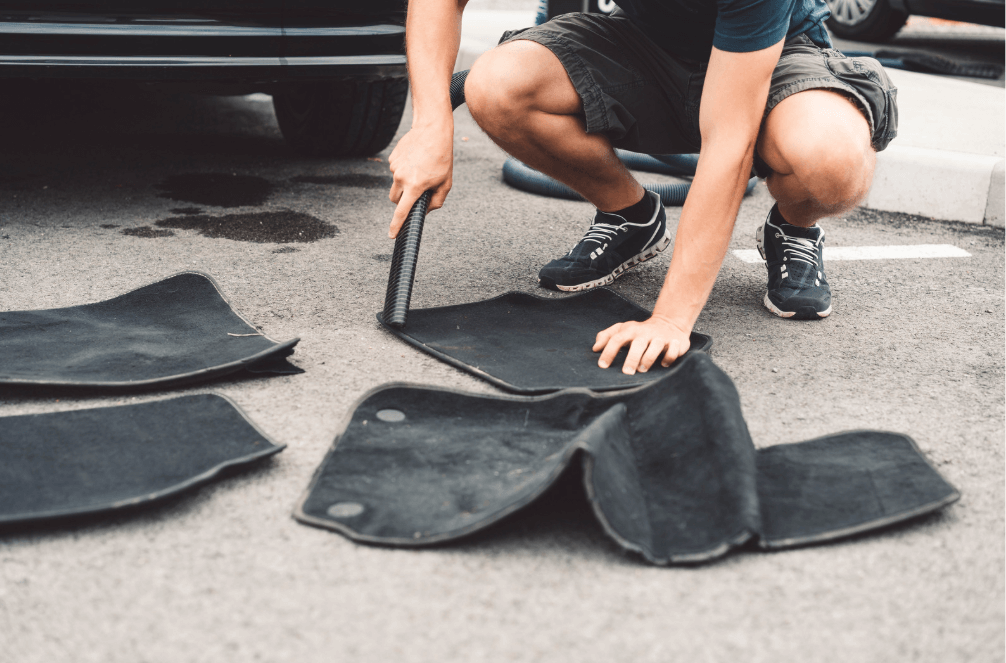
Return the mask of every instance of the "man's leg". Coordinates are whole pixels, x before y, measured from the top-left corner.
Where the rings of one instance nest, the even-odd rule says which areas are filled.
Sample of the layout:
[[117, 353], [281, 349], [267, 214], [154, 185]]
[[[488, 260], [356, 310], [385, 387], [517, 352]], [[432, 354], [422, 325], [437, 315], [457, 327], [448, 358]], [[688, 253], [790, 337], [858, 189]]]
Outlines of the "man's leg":
[[643, 189], [617, 157], [607, 137], [601, 134], [586, 134], [581, 100], [558, 58], [546, 47], [531, 41], [517, 40], [503, 44], [480, 57], [472, 68], [466, 83], [466, 103], [474, 119], [498, 146], [526, 164], [570, 186], [603, 212], [615, 211], [631, 206], [643, 197]]
[[869, 123], [853, 101], [840, 93], [824, 89], [811, 89], [785, 98], [769, 113], [759, 138], [758, 146], [759, 154], [774, 172], [765, 180], [770, 192], [777, 201], [779, 211], [788, 223], [802, 227], [810, 227], [820, 218], [842, 214], [857, 205], [868, 193], [872, 180], [876, 156], [871, 144]]
[[[587, 234], [569, 253], [543, 266], [537, 278], [543, 287], [567, 291], [579, 291], [609, 284], [626, 270], [653, 257], [670, 245], [665, 212], [658, 195], [646, 192], [617, 157], [607, 136], [600, 133], [587, 133], [587, 121], [580, 95], [557, 56], [547, 47], [536, 42], [520, 39], [508, 42], [483, 55], [472, 68], [466, 83], [466, 98], [470, 113], [483, 130], [505, 151], [534, 168], [570, 186], [598, 208]], [[580, 60], [575, 66], [588, 66]]]
[[818, 219], [843, 213], [860, 202], [870, 189], [876, 157], [871, 144], [869, 123], [855, 103], [841, 93], [823, 89], [812, 89], [789, 96], [778, 103], [766, 118], [757, 146], [759, 154], [774, 172], [765, 181], [777, 202], [756, 237], [768, 270], [768, 286], [764, 301], [765, 307], [781, 317], [799, 319], [821, 319], [831, 314], [831, 292], [824, 273], [823, 254], [824, 232], [816, 223]]

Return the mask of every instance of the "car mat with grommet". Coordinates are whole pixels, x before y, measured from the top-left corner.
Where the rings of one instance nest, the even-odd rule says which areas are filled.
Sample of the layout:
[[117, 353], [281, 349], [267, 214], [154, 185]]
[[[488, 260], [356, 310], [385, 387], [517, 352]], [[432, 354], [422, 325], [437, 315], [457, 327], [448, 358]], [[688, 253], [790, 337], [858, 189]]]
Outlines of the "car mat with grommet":
[[198, 394], [140, 403], [51, 413], [0, 417], [0, 525], [6, 525], [112, 511], [161, 500], [220, 477], [229, 468], [243, 466], [280, 452], [286, 445], [276, 445], [230, 400], [217, 394]]
[[[509, 391], [520, 393], [541, 393], [579, 387], [602, 391], [633, 387], [660, 379], [668, 371], [657, 363], [648, 372], [625, 375], [618, 370], [627, 352], [623, 349], [613, 363], [615, 370], [598, 368], [598, 353], [592, 352], [597, 333], [615, 324], [629, 320], [642, 321], [650, 318], [650, 312], [607, 288], [599, 288], [565, 298], [545, 298], [518, 292], [511, 292], [480, 302], [410, 311], [407, 325], [401, 329], [386, 327], [408, 343], [440, 359]], [[690, 352], [708, 352], [712, 344], [710, 336], [692, 332]]]
[[697, 352], [682, 359], [657, 381], [634, 389], [599, 394], [579, 388], [536, 397], [494, 397], [409, 385], [387, 385], [362, 397], [293, 514], [302, 523], [333, 529], [356, 541], [401, 546], [420, 546], [445, 542], [479, 531], [535, 502], [573, 462], [581, 465], [587, 497], [603, 529], [623, 547], [656, 564], [703, 562], [714, 559], [749, 541], [767, 550], [822, 542], [884, 527], [940, 508], [960, 498], [958, 492], [927, 462], [910, 438], [890, 432], [856, 431], [755, 451], [732, 380], [705, 355]]
[[0, 385], [47, 385], [121, 388], [174, 385], [209, 379], [247, 369], [253, 372], [286, 374], [304, 372], [286, 360], [299, 338], [280, 343], [268, 338], [232, 309], [212, 277], [198, 272], [184, 272], [106, 301], [58, 309], [0, 312]]

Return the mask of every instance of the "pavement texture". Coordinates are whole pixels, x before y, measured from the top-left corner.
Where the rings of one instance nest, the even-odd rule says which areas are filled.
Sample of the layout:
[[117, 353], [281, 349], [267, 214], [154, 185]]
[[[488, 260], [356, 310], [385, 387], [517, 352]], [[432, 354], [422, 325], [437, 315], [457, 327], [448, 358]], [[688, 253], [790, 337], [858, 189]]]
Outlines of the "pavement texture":
[[[964, 258], [829, 263], [836, 312], [816, 323], [785, 322], [763, 310], [765, 268], [729, 256], [696, 329], [714, 337], [713, 359], [736, 381], [756, 446], [792, 442], [850, 429], [873, 428], [907, 433], [964, 496], [945, 511], [877, 535], [775, 554], [744, 551], [700, 567], [653, 568], [608, 540], [576, 492], [556, 495], [482, 534], [452, 545], [417, 551], [358, 545], [334, 533], [297, 524], [290, 515], [353, 403], [367, 390], [394, 380], [500, 394], [495, 389], [412, 348], [380, 328], [373, 317], [382, 305], [390, 257], [387, 149], [376, 159], [312, 160], [295, 157], [280, 137], [267, 97], [220, 98], [90, 87], [21, 90], [0, 121], [0, 310], [44, 309], [102, 300], [187, 269], [212, 273], [237, 310], [274, 339], [303, 338], [292, 358], [304, 375], [226, 380], [181, 390], [105, 396], [78, 390], [0, 389], [0, 416], [139, 402], [181, 393], [216, 391], [234, 399], [265, 432], [289, 448], [256, 468], [159, 505], [123, 514], [0, 531], [0, 653], [10, 663], [98, 662], [351, 661], [1002, 661], [1004, 648], [1004, 238], [1002, 229], [864, 209], [826, 224], [829, 246], [952, 244], [972, 254]], [[534, 292], [537, 269], [576, 242], [590, 221], [589, 205], [527, 195], [501, 183], [503, 157], [462, 109], [457, 110], [455, 184], [446, 207], [429, 215], [412, 303], [415, 308], [485, 299], [510, 290]], [[284, 215], [316, 233], [312, 242], [245, 241], [201, 235], [198, 226], [177, 221], [203, 216]], [[651, 308], [670, 260], [667, 252], [616, 280], [614, 290]], [[731, 249], [747, 249], [772, 201], [762, 184], [743, 202]], [[268, 239], [250, 216], [242, 238]]]
[[[862, 206], [873, 209], [923, 215], [933, 218], [1003, 227], [1006, 222], [1004, 215], [1004, 157], [1006, 153], [1006, 91], [999, 85], [987, 85], [988, 81], [961, 79], [890, 69], [888, 73], [898, 89], [899, 135], [885, 151], [879, 153], [873, 186]], [[504, 30], [534, 25], [535, 8], [522, 1], [472, 0], [464, 15], [462, 39], [456, 70], [469, 68], [481, 53], [494, 47]], [[1003, 29], [961, 24], [946, 28], [932, 19], [913, 18], [887, 48], [903, 52], [914, 50], [942, 52], [938, 45], [957, 34], [976, 40], [979, 48], [986, 43], [998, 45], [998, 54], [992, 61], [1002, 63]], [[837, 49], [874, 52], [878, 45], [836, 40]], [[945, 56], [962, 61], [973, 59], [951, 47]]]

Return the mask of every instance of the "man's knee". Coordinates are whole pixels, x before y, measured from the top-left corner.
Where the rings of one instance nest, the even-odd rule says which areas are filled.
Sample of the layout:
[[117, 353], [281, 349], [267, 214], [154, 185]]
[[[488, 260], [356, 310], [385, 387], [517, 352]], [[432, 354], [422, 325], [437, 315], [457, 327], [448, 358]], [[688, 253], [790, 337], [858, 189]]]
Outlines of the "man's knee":
[[794, 174], [820, 205], [826, 208], [839, 209], [855, 205], [867, 194], [871, 183], [875, 161], [875, 153], [869, 145], [840, 132], [829, 136], [807, 141], [802, 149], [793, 156], [791, 163]]
[[574, 112], [579, 104], [579, 98], [558, 59], [545, 47], [535, 42], [519, 40], [507, 43], [483, 54], [472, 67], [465, 85], [466, 102], [473, 117], [483, 129], [503, 131], [514, 126], [520, 118], [535, 110], [559, 114]]
[[851, 101], [833, 93], [823, 98], [806, 99], [815, 103], [801, 105], [801, 117], [770, 117], [774, 134], [760, 145], [773, 169], [785, 175], [793, 174], [822, 207], [838, 209], [853, 206], [865, 196], [871, 185], [876, 155], [870, 143], [869, 124], [859, 110]]
[[467, 79], [465, 88], [466, 102], [472, 115], [480, 125], [498, 118], [513, 117], [521, 112], [528, 106], [534, 95], [536, 80], [527, 72], [521, 70], [520, 62], [522, 54], [507, 45], [485, 52], [474, 64]]
[[819, 199], [822, 204], [829, 207], [841, 207], [854, 205], [865, 197], [871, 185], [876, 156], [871, 146], [850, 138], [846, 140], [838, 140], [827, 150], [821, 170], [816, 173], [818, 181], [811, 183], [812, 190], [818, 191]]

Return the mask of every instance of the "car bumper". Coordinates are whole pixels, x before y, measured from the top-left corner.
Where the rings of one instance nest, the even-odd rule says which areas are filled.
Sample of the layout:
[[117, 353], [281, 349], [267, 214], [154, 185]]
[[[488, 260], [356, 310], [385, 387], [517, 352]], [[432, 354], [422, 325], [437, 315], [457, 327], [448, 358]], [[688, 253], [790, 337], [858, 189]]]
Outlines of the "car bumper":
[[64, 56], [0, 55], [0, 78], [61, 79], [77, 78], [143, 81], [218, 81], [252, 83], [287, 83], [340, 79], [377, 80], [407, 77], [405, 55], [387, 54], [383, 55], [365, 55], [278, 57], [144, 56]]
[[267, 84], [339, 79], [376, 80], [406, 76], [403, 26], [392, 24], [378, 24], [325, 27], [236, 26], [210, 21], [163, 21], [141, 24], [0, 22], [0, 78], [87, 78], [153, 81], [213, 81]]

